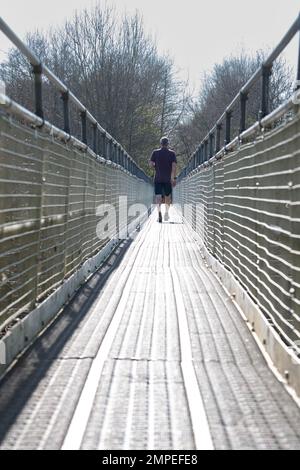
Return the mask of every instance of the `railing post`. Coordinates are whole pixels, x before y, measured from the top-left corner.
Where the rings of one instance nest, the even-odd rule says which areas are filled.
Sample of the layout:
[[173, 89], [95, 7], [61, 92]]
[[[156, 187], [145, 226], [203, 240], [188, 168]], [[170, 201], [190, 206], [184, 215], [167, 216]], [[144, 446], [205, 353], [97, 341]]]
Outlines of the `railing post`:
[[94, 123], [93, 125], [92, 123], [93, 140], [93, 150], [97, 156], [98, 152], [98, 130], [97, 123]]
[[114, 159], [114, 145], [112, 140], [110, 138], [109, 143], [109, 147], [110, 159], [113, 163]]
[[102, 148], [103, 158], [107, 159], [106, 152], [106, 136], [105, 132], [102, 132]]
[[271, 67], [262, 65], [262, 87], [261, 106], [260, 117], [261, 119], [265, 117], [269, 112], [269, 90], [271, 71]]
[[216, 141], [215, 152], [216, 154], [220, 151], [221, 147], [221, 136], [222, 124], [217, 124], [216, 133]]
[[113, 162], [114, 161], [113, 158], [113, 143], [111, 139], [109, 139], [109, 160]]
[[213, 156], [213, 145], [214, 137], [214, 133], [212, 133], [214, 132], [210, 133], [209, 138], [209, 158], [212, 158]]
[[81, 118], [82, 134], [82, 142], [85, 144], [87, 144], [87, 118], [86, 111], [84, 111], [80, 113]]
[[225, 136], [225, 145], [229, 144], [231, 140], [231, 127], [232, 111], [227, 111], [226, 114], [226, 119]]
[[114, 160], [117, 165], [118, 162], [118, 146], [116, 142], [114, 144]]
[[204, 161], [207, 161], [208, 159], [208, 144], [209, 144], [208, 140], [205, 140], [204, 145]]
[[240, 95], [240, 128], [239, 133], [241, 134], [246, 128], [246, 106], [248, 98], [248, 95], [245, 93], [241, 92]]
[[41, 64], [32, 66], [34, 77], [34, 84], [35, 104], [35, 114], [42, 119], [44, 119], [42, 93], [42, 65]]
[[69, 93], [68, 91], [61, 93], [61, 97], [63, 104], [63, 113], [64, 127], [64, 131], [69, 134], [70, 134], [70, 130], [69, 113]]

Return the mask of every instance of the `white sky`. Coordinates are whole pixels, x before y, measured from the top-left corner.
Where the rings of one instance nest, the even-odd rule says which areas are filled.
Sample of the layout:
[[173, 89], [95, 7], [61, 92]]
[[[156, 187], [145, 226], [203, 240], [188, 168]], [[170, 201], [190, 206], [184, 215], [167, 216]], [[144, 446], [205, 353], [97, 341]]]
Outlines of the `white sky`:
[[[147, 31], [152, 32], [157, 38], [158, 45], [161, 52], [167, 52], [173, 57], [182, 77], [189, 75], [191, 84], [198, 89], [201, 74], [212, 67], [215, 62], [220, 62], [224, 56], [237, 52], [243, 47], [247, 50], [254, 51], [261, 48], [273, 47], [277, 44], [296, 18], [300, 10], [300, 0], [116, 0], [107, 0], [115, 5], [121, 13], [125, 8], [130, 12], [137, 9], [142, 13]], [[96, 0], [52, 0], [48, 2], [37, 0], [1, 0], [0, 14], [3, 18], [19, 36], [24, 37], [25, 32], [37, 29], [46, 29], [50, 26], [60, 24], [76, 10], [91, 6]], [[286, 53], [286, 57], [291, 64], [296, 65], [297, 57], [297, 41], [296, 38]], [[4, 60], [9, 44], [0, 32], [0, 60]]]

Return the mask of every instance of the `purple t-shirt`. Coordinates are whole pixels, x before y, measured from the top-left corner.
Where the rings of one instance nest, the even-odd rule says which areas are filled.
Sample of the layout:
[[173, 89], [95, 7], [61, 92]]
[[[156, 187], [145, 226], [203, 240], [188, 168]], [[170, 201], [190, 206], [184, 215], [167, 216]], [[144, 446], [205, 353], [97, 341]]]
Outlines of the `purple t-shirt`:
[[155, 183], [171, 183], [172, 166], [173, 162], [177, 163], [175, 152], [167, 148], [162, 148], [157, 150], [154, 150], [151, 159], [151, 161], [155, 163]]

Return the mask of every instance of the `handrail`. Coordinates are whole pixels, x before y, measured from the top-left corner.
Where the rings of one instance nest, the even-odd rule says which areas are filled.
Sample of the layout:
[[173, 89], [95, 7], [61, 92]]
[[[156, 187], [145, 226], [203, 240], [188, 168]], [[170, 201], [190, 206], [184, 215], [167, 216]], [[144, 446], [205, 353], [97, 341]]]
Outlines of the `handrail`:
[[[252, 87], [257, 83], [260, 78], [263, 78], [261, 103], [260, 120], [269, 114], [267, 103], [268, 99], [270, 72], [274, 62], [288, 45], [298, 32], [300, 33], [300, 12], [299, 15], [280, 42], [258, 69], [254, 73], [227, 107], [223, 113], [200, 143], [197, 148], [192, 154], [186, 167], [181, 172], [179, 176], [179, 180], [186, 176], [191, 171], [220, 152], [219, 144], [216, 138], [215, 149], [210, 149], [210, 156], [207, 150], [209, 143], [213, 138], [216, 131], [221, 129], [225, 118], [226, 121], [225, 136], [225, 143], [222, 151], [230, 144], [231, 138], [230, 126], [233, 110], [236, 104], [240, 101], [243, 114], [241, 125], [240, 135], [246, 130], [246, 103], [247, 97]], [[299, 35], [299, 50], [298, 59], [297, 80], [300, 81], [300, 34]]]
[[[35, 114], [44, 121], [42, 101], [42, 75], [44, 75], [55, 87], [61, 94], [63, 98], [64, 114], [64, 131], [70, 134], [69, 123], [69, 102], [71, 101], [80, 112], [82, 119], [82, 142], [87, 145], [86, 138], [86, 120], [88, 120], [94, 128], [94, 133], [99, 132], [114, 146], [121, 151], [122, 156], [117, 159], [119, 164], [136, 176], [137, 176], [147, 181], [151, 180], [126, 151], [99, 123], [96, 119], [81, 102], [55, 74], [44, 64], [40, 60], [36, 55], [14, 32], [0, 16], [0, 30], [17, 48], [28, 60], [33, 68], [35, 83], [35, 100], [36, 110]], [[94, 134], [94, 146], [93, 150], [97, 153], [96, 137]]]

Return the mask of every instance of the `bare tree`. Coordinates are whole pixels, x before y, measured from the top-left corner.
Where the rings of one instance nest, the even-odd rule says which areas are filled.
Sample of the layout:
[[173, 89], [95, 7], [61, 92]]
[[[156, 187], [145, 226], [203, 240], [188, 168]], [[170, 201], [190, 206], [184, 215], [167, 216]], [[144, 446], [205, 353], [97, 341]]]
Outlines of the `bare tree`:
[[[154, 38], [145, 33], [142, 17], [137, 13], [120, 17], [114, 7], [97, 4], [93, 8], [77, 13], [60, 28], [53, 29], [44, 34], [37, 31], [27, 36], [27, 42], [34, 51], [73, 92], [80, 99], [96, 118], [129, 152], [146, 170], [149, 154], [162, 134], [174, 134], [185, 107], [185, 85], [177, 79], [173, 61], [168, 57], [159, 56]], [[18, 51], [12, 50], [6, 62], [0, 65], [0, 77], [6, 82], [9, 96], [32, 110], [32, 85], [31, 68]], [[62, 107], [59, 94], [46, 80], [43, 87], [44, 110], [46, 118], [58, 126], [62, 126]], [[79, 117], [71, 107], [71, 130], [73, 134], [80, 135]]]
[[[200, 93], [198, 98], [190, 103], [189, 113], [179, 127], [177, 131], [178, 144], [187, 161], [189, 156], [195, 148], [207, 134], [243, 86], [253, 74], [262, 64], [269, 52], [267, 51], [259, 51], [253, 56], [252, 56], [243, 51], [238, 55], [225, 58], [221, 64], [215, 64], [211, 72], [207, 72], [202, 76]], [[291, 94], [292, 88], [292, 74], [284, 59], [280, 58], [274, 63], [270, 85], [270, 110], [274, 109], [282, 103]], [[258, 82], [252, 89], [249, 95], [247, 103], [247, 126], [249, 126], [258, 119], [261, 103], [261, 83]], [[236, 135], [239, 130], [239, 109], [238, 105], [233, 114], [233, 131]]]

